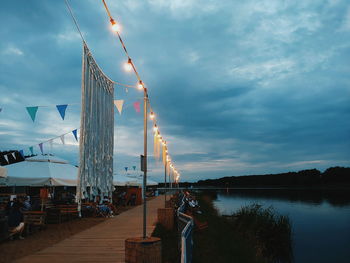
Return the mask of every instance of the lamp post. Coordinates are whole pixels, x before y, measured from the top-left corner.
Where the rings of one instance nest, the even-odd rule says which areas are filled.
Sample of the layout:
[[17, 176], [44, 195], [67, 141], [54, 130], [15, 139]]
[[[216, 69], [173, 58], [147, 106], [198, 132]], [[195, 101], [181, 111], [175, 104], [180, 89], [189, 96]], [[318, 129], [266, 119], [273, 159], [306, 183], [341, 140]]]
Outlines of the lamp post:
[[[147, 90], [144, 86], [143, 88], [144, 92], [144, 164], [143, 171], [144, 169], [143, 182], [143, 237], [145, 240], [146, 236], [146, 217], [147, 213], [146, 194], [147, 174], [147, 105], [148, 99]], [[141, 80], [139, 85], [143, 86]]]

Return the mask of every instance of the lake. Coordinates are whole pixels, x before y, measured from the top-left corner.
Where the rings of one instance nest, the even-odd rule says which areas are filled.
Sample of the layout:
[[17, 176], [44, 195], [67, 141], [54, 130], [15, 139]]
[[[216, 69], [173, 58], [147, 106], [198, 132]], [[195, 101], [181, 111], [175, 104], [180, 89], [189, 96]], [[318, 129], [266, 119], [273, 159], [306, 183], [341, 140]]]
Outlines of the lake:
[[292, 226], [292, 231], [294, 262], [299, 263], [310, 263], [314, 262], [321, 263], [328, 263], [332, 262], [339, 263], [350, 263], [350, 190], [303, 190], [281, 189], [230, 189], [227, 191], [217, 191], [217, 197], [214, 203], [220, 214], [229, 215], [236, 211], [242, 206], [249, 205], [253, 203], [257, 203], [262, 205], [266, 208], [272, 206], [277, 213], [289, 216]]

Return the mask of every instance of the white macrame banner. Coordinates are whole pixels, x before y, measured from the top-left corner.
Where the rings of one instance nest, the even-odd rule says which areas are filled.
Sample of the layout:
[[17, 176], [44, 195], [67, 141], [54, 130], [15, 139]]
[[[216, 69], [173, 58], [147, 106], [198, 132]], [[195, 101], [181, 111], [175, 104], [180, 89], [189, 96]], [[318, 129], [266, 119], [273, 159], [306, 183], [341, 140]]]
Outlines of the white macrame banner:
[[84, 47], [82, 71], [82, 100], [81, 123], [80, 138], [79, 142], [80, 148], [80, 160], [78, 176], [77, 195], [78, 202], [85, 198], [92, 198], [98, 195], [102, 196], [107, 195], [111, 196], [113, 189], [113, 155], [114, 133], [114, 111], [113, 107], [114, 90], [113, 83], [99, 68], [85, 43]]

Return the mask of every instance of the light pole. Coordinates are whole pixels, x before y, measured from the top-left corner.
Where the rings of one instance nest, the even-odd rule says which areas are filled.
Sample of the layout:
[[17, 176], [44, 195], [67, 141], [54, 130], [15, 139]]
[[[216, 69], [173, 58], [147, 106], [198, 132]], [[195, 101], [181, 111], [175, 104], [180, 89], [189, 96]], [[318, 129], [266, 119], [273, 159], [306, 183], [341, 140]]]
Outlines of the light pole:
[[[144, 172], [143, 179], [143, 237], [145, 240], [146, 236], [146, 217], [147, 213], [146, 194], [147, 174], [147, 104], [148, 100], [147, 89], [143, 87], [144, 91], [144, 157], [143, 161], [144, 166], [143, 168]], [[142, 84], [141, 80], [139, 85], [143, 85]]]

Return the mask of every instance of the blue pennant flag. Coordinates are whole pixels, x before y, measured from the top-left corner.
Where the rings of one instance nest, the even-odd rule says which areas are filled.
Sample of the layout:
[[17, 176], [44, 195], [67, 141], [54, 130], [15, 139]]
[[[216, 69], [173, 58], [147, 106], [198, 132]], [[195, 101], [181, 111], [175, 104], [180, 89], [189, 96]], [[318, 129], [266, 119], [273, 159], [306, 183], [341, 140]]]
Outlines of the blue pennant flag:
[[125, 167], [125, 171], [127, 172], [128, 168], [129, 167]]
[[136, 170], [136, 166], [133, 166], [133, 170], [135, 171]]
[[33, 106], [35, 107], [26, 107], [27, 110], [30, 116], [34, 123], [36, 115], [38, 108], [38, 106]]
[[77, 141], [78, 141], [77, 134], [77, 129], [73, 130], [72, 132], [76, 140]]
[[29, 149], [31, 153], [31, 155], [34, 155], [33, 148], [33, 146], [29, 147]]
[[19, 152], [24, 159], [24, 152], [25, 151], [21, 150]]
[[63, 121], [65, 117], [65, 113], [68, 105], [66, 104], [62, 105], [56, 105], [57, 109], [59, 112], [62, 118]]

